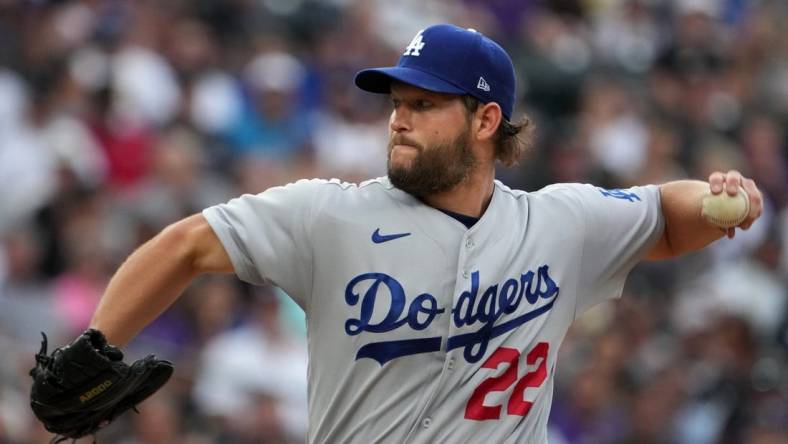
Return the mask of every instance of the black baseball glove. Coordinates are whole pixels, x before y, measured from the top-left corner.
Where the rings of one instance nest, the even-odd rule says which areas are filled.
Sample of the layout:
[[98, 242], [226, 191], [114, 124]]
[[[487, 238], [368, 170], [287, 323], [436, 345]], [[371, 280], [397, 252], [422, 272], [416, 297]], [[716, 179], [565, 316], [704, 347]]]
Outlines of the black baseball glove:
[[126, 410], [132, 409], [166, 383], [173, 371], [172, 363], [156, 359], [152, 354], [129, 365], [122, 361], [123, 353], [117, 348], [108, 344], [103, 334], [96, 329], [89, 329], [68, 345], [54, 350], [51, 355], [47, 355], [47, 339], [44, 333], [41, 349], [35, 356], [36, 366], [29, 372], [33, 379], [31, 391], [31, 406], [34, 413], [49, 431], [67, 438], [77, 438], [95, 433], [100, 428], [107, 425]]

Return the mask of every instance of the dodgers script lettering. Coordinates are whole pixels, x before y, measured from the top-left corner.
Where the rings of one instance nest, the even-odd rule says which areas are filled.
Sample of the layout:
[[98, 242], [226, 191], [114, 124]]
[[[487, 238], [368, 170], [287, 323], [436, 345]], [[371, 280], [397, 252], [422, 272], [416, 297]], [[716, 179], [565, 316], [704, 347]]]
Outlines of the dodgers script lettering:
[[[543, 264], [534, 271], [528, 271], [517, 278], [511, 278], [480, 291], [480, 271], [472, 271], [470, 289], [463, 291], [457, 299], [456, 305], [451, 309], [452, 321], [457, 328], [479, 326], [477, 330], [448, 337], [447, 349], [463, 348], [463, 356], [469, 362], [477, 362], [484, 356], [490, 340], [518, 327], [550, 310], [559, 294], [559, 287], [549, 274], [549, 267]], [[347, 285], [345, 291], [345, 302], [352, 307], [359, 306], [359, 316], [349, 318], [344, 325], [346, 334], [353, 336], [363, 333], [384, 333], [404, 328], [420, 331], [426, 329], [445, 308], [440, 308], [437, 299], [429, 293], [423, 293], [409, 300], [405, 289], [397, 279], [384, 273], [364, 273], [353, 278]], [[442, 338], [438, 336], [403, 340], [372, 342], [366, 344], [357, 351], [356, 359], [371, 358], [382, 365], [395, 358], [414, 354], [439, 351], [441, 346]], [[384, 317], [378, 321], [373, 321], [374, 307], [387, 307]], [[502, 319], [507, 314], [508, 319]]]

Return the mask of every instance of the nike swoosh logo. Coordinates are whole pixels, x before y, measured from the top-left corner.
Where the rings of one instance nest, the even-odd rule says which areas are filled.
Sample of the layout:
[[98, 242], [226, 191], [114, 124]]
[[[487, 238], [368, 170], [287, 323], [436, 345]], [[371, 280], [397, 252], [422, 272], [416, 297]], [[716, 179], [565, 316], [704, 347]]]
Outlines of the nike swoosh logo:
[[378, 244], [386, 242], [404, 237], [411, 235], [411, 233], [402, 233], [386, 235], [380, 234], [378, 227], [373, 233], [371, 238], [374, 243]]

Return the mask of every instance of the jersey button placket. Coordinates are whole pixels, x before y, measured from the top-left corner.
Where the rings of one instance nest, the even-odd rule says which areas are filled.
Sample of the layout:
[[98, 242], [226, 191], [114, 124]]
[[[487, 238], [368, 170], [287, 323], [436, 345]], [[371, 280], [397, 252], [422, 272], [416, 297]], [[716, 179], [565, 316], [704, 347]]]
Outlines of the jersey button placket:
[[431, 418], [427, 417], [421, 421], [421, 423], [422, 427], [426, 429], [429, 428], [432, 422]]
[[[469, 237], [468, 236], [465, 240], [464, 245], [466, 249], [467, 250], [471, 250], [475, 245], [473, 238]], [[463, 277], [463, 278], [468, 279], [470, 275], [470, 274], [467, 268], [467, 264], [466, 263], [466, 267], [463, 268], [461, 273]], [[465, 257], [465, 261], [467, 262], [467, 254], [463, 254], [461, 255]]]

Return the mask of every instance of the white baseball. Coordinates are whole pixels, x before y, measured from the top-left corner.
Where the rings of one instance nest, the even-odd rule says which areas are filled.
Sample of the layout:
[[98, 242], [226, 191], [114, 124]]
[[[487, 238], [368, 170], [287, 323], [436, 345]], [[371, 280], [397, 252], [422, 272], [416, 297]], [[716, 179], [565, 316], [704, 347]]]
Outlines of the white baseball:
[[728, 228], [735, 227], [744, 221], [749, 213], [750, 207], [749, 197], [742, 187], [739, 187], [738, 192], [735, 196], [730, 196], [724, 189], [722, 193], [716, 195], [709, 193], [704, 196], [702, 200], [702, 214], [705, 219], [712, 224], [722, 228]]

